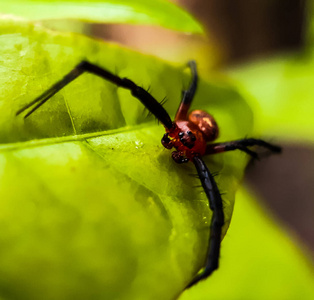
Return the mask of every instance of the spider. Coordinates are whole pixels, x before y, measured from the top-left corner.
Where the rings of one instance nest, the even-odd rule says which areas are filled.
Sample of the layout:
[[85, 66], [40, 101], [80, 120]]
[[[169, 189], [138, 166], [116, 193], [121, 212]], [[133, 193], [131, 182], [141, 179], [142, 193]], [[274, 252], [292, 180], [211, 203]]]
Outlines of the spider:
[[182, 99], [173, 121], [162, 105], [150, 93], [127, 78], [122, 78], [98, 66], [87, 61], [83, 61], [52, 86], [38, 97], [18, 110], [16, 116], [30, 108], [24, 117], [25, 118], [29, 116], [60, 90], [85, 72], [91, 73], [100, 77], [120, 87], [130, 90], [131, 94], [136, 98], [164, 125], [166, 133], [162, 137], [161, 142], [164, 147], [168, 149], [176, 149], [172, 153], [172, 157], [175, 162], [179, 164], [186, 163], [190, 161], [194, 164], [202, 186], [208, 199], [212, 215], [208, 245], [206, 258], [203, 267], [185, 287], [188, 288], [211, 275], [212, 272], [218, 268], [221, 240], [222, 227], [224, 224], [224, 215], [221, 195], [213, 176], [204, 162], [202, 156], [210, 154], [220, 153], [237, 149], [242, 151], [254, 158], [258, 158], [258, 154], [247, 147], [256, 146], [263, 147], [269, 151], [275, 153], [281, 152], [281, 148], [259, 139], [248, 138], [222, 143], [212, 143], [218, 136], [219, 130], [216, 122], [210, 114], [201, 110], [194, 110], [188, 114], [188, 112], [197, 89], [198, 77], [196, 65], [195, 61], [189, 61], [188, 66], [191, 71], [191, 82], [189, 88], [182, 92]]

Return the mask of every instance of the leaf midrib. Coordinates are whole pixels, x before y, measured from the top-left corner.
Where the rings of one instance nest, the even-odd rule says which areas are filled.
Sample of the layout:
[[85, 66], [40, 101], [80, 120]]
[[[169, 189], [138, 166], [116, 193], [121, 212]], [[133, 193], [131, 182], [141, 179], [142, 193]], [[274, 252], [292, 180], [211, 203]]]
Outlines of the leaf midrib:
[[113, 135], [128, 132], [136, 131], [141, 129], [146, 128], [146, 129], [158, 126], [152, 122], [147, 123], [143, 123], [138, 125], [127, 126], [116, 129], [109, 130], [97, 132], [85, 133], [87, 134], [72, 135], [60, 137], [51, 138], [37, 139], [20, 142], [10, 143], [4, 144], [0, 144], [0, 152], [12, 151], [17, 150], [36, 147], [57, 144], [66, 142], [79, 141], [85, 140], [91, 138], [109, 135]]

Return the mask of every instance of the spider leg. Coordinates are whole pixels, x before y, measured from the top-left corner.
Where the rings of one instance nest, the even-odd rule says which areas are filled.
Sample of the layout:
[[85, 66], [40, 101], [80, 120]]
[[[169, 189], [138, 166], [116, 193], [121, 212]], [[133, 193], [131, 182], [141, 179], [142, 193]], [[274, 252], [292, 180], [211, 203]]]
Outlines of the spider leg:
[[212, 272], [218, 268], [219, 262], [219, 258], [221, 241], [221, 237], [222, 227], [224, 223], [224, 215], [223, 210], [222, 199], [216, 183], [212, 175], [204, 162], [200, 157], [196, 156], [192, 159], [195, 166], [203, 188], [205, 192], [208, 199], [210, 208], [213, 213], [211, 221], [210, 230], [209, 243], [206, 260], [204, 267], [193, 279], [188, 285], [187, 289], [201, 280], [209, 276]]
[[26, 118], [30, 115], [42, 105], [47, 101], [60, 90], [75, 79], [81, 75], [84, 71], [79, 64], [74, 69], [64, 76], [61, 80], [56, 83], [43, 93], [32, 101], [27, 104], [21, 108], [16, 112], [16, 115], [18, 115], [25, 111], [27, 109], [34, 105], [36, 105], [23, 117]]
[[35, 105], [25, 116], [25, 118], [31, 114], [47, 101], [55, 94], [68, 84], [85, 72], [91, 73], [100, 77], [120, 87], [130, 90], [131, 94], [139, 100], [166, 128], [170, 129], [173, 125], [172, 121], [169, 115], [160, 103], [150, 94], [144, 89], [137, 85], [132, 81], [126, 78], [122, 78], [94, 64], [90, 63], [86, 61], [82, 61], [71, 71], [67, 74], [59, 81], [53, 85], [46, 91], [34, 100], [23, 107], [17, 111], [16, 115], [19, 115], [27, 109]]
[[191, 71], [192, 77], [192, 79], [189, 87], [188, 90], [184, 90], [182, 93], [182, 99], [180, 105], [178, 109], [175, 117], [175, 121], [180, 120], [186, 120], [187, 118], [187, 114], [195, 94], [197, 88], [198, 76], [197, 72], [196, 63], [195, 61], [190, 61], [189, 60], [188, 65]]
[[248, 139], [244, 139], [227, 142], [222, 143], [208, 144], [206, 148], [206, 152], [205, 155], [208, 154], [222, 153], [222, 152], [235, 150], [237, 149], [247, 153], [256, 159], [258, 158], [258, 154], [255, 152], [247, 148], [250, 147], [255, 146], [259, 146], [265, 148], [271, 152], [276, 153], [280, 153], [281, 151], [281, 147], [274, 145], [259, 139], [249, 138]]

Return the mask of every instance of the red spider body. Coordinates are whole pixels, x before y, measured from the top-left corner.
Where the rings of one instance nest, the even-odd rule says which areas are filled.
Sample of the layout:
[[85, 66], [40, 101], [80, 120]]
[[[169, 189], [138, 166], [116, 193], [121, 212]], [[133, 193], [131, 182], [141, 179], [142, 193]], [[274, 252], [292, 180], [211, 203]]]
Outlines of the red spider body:
[[166, 134], [163, 136], [162, 141], [163, 146], [168, 149], [174, 148], [177, 150], [172, 153], [172, 158], [178, 163], [184, 163], [192, 160], [196, 156], [203, 156], [206, 151], [206, 147], [207, 143], [216, 139], [218, 135], [218, 127], [213, 117], [205, 111], [195, 110], [190, 113], [187, 121], [186, 118], [182, 119], [176, 119], [182, 117], [181, 115], [177, 116], [173, 125], [170, 129], [166, 129]]

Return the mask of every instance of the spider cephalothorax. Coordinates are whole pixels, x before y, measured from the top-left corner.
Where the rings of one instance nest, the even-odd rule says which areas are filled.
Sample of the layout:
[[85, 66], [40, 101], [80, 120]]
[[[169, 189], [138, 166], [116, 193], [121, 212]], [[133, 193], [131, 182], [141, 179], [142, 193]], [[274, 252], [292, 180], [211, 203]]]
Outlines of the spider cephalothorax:
[[166, 128], [166, 132], [162, 139], [163, 146], [168, 149], [174, 148], [177, 150], [172, 153], [172, 157], [176, 163], [185, 163], [192, 160], [194, 156], [200, 156], [205, 155], [207, 143], [216, 139], [218, 135], [218, 127], [213, 117], [205, 111], [195, 110], [190, 113], [187, 120], [176, 120], [170, 129]]
[[238, 149], [245, 152], [255, 158], [258, 155], [247, 147], [258, 145], [265, 148], [272, 152], [280, 152], [281, 148], [258, 139], [244, 139], [221, 143], [210, 143], [218, 137], [218, 127], [213, 117], [206, 112], [199, 110], [194, 110], [188, 116], [188, 112], [196, 91], [198, 78], [196, 68], [196, 64], [193, 60], [188, 63], [192, 73], [192, 80], [188, 89], [184, 91], [182, 99], [174, 120], [173, 122], [168, 113], [158, 101], [147, 91], [136, 84], [132, 81], [126, 78], [122, 78], [96, 65], [83, 60], [71, 71], [41, 95], [20, 109], [17, 113], [17, 115], [29, 108], [31, 109], [25, 116], [25, 118], [30, 115], [61, 89], [85, 72], [91, 73], [101, 77], [110, 82], [120, 87], [130, 90], [133, 96], [140, 100], [145, 107], [164, 125], [166, 131], [161, 141], [164, 147], [168, 149], [175, 148], [172, 154], [173, 159], [178, 163], [185, 163], [190, 161], [194, 163], [200, 180], [209, 202], [209, 206], [212, 211], [209, 240], [206, 258], [202, 269], [185, 287], [189, 287], [210, 275], [218, 266], [221, 238], [222, 227], [224, 224], [224, 215], [221, 196], [215, 180], [206, 165], [202, 159], [203, 155], [213, 154]]

